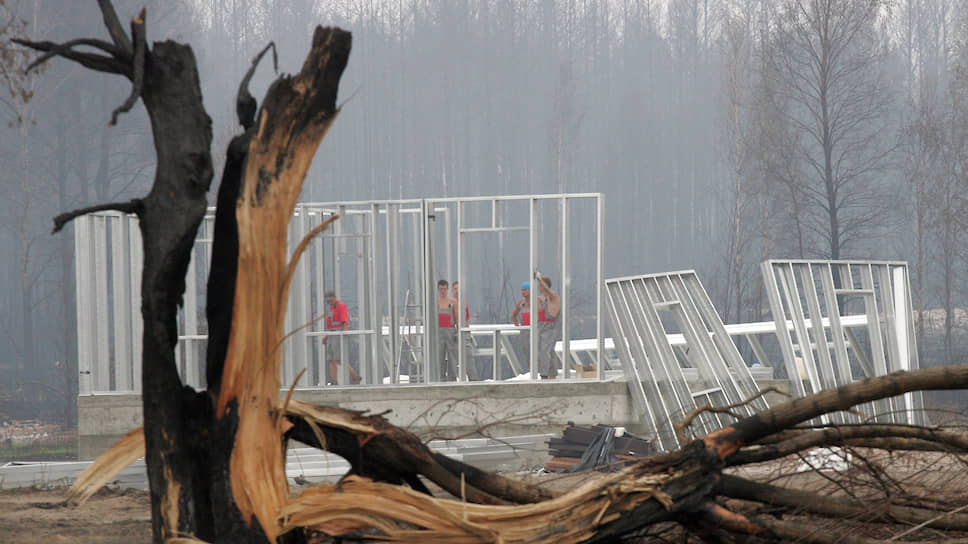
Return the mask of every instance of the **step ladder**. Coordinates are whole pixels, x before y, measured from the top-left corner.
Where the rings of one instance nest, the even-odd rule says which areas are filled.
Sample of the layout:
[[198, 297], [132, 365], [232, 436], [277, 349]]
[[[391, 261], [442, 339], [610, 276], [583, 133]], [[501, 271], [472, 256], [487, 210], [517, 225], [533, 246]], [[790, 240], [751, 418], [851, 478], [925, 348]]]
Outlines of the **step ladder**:
[[405, 312], [404, 323], [405, 332], [398, 356], [398, 360], [402, 359], [406, 350], [406, 360], [409, 366], [407, 370], [410, 383], [425, 382], [423, 361], [425, 356], [423, 326], [423, 306], [414, 300], [412, 289], [406, 291], [404, 306]]

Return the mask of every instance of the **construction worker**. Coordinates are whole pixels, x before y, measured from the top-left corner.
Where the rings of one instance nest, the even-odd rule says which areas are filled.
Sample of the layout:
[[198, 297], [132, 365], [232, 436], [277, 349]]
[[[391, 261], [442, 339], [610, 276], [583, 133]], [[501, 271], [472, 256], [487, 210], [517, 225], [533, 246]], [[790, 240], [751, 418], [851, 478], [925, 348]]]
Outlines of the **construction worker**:
[[537, 370], [542, 379], [552, 379], [556, 377], [560, 366], [560, 360], [555, 351], [555, 346], [561, 335], [561, 325], [558, 319], [561, 308], [561, 302], [559, 297], [551, 288], [551, 278], [538, 275], [538, 286], [541, 293], [539, 300], [543, 308], [539, 309]]
[[438, 358], [440, 373], [440, 380], [445, 381], [455, 381], [457, 377], [457, 332], [456, 328], [457, 318], [457, 302], [449, 294], [449, 283], [442, 278], [437, 284], [438, 290], [437, 304], [438, 314]]
[[[530, 326], [530, 282], [524, 282], [520, 288], [521, 298], [516, 304], [511, 315], [511, 321], [515, 326], [526, 327]], [[522, 362], [530, 367], [530, 329], [522, 329], [519, 335], [519, 344], [523, 354]]]
[[[335, 292], [330, 290], [325, 293], [325, 300], [329, 307], [325, 320], [325, 329], [335, 331], [344, 331], [349, 329], [349, 318], [347, 306], [335, 296]], [[334, 336], [324, 336], [322, 341], [325, 347], [328, 369], [329, 384], [338, 385], [338, 369], [341, 364], [341, 346], [345, 341], [340, 335]], [[352, 366], [348, 364], [348, 368], [352, 383], [360, 383], [360, 376]]]

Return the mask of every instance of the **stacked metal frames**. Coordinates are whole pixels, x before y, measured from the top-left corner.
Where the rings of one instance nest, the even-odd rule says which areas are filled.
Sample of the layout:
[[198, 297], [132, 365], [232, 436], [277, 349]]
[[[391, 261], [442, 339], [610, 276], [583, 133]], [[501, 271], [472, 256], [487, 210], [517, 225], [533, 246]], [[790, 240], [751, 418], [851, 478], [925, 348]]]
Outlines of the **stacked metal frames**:
[[[795, 394], [803, 395], [844, 385], [858, 379], [918, 368], [918, 362], [907, 266], [905, 262], [805, 260], [770, 260], [762, 263], [761, 268], [776, 325], [777, 336], [787, 372], [791, 379]], [[915, 392], [859, 407], [859, 411], [831, 414], [830, 421], [836, 423], [855, 423], [866, 421], [925, 424], [922, 394]]]
[[[634, 407], [641, 420], [654, 434], [663, 449], [674, 449], [680, 446], [672, 425], [700, 405], [723, 406], [740, 403], [756, 395], [759, 390], [694, 271], [676, 272], [606, 280], [606, 302], [610, 332], [626, 373]], [[692, 433], [703, 434], [721, 428], [733, 421], [730, 416], [705, 411], [690, 428]], [[700, 388], [691, 392], [681, 369], [684, 365], [698, 369]], [[737, 407], [734, 412], [747, 415], [769, 407], [761, 396], [748, 404]], [[685, 344], [674, 346], [667, 336], [671, 333], [682, 333]]]

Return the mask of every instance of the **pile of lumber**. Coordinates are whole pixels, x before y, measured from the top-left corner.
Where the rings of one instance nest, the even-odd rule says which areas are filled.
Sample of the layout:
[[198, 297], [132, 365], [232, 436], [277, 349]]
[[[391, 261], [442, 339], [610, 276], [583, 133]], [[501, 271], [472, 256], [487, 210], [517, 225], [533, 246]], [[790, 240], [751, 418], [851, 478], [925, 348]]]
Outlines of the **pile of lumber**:
[[545, 470], [552, 472], [560, 472], [573, 467], [579, 463], [583, 455], [599, 436], [606, 433], [610, 429], [615, 429], [614, 437], [610, 440], [616, 462], [622, 464], [634, 461], [653, 455], [657, 452], [651, 441], [647, 439], [629, 434], [622, 429], [599, 424], [594, 426], [577, 426], [570, 422], [563, 430], [561, 438], [551, 438], [547, 442], [551, 459], [545, 464]]

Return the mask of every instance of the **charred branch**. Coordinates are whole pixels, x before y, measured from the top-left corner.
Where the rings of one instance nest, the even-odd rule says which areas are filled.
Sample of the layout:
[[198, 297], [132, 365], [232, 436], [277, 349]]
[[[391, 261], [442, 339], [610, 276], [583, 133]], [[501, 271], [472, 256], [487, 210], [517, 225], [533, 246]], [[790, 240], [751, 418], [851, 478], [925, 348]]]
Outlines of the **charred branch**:
[[416, 487], [411, 482], [419, 482], [418, 475], [426, 477], [456, 497], [480, 504], [530, 503], [551, 499], [553, 495], [546, 490], [485, 472], [432, 451], [415, 435], [392, 425], [379, 415], [366, 416], [355, 412], [329, 407], [320, 407], [292, 400], [285, 415], [294, 425], [285, 436], [312, 446], [338, 454], [351, 464], [351, 473], [377, 481], [392, 483], [407, 483], [419, 491], [424, 486]]
[[465, 482], [485, 492], [509, 502], [522, 504], [538, 502], [552, 498], [553, 494], [543, 488], [532, 486], [494, 474], [482, 470], [434, 451], [430, 451], [432, 459], [444, 470], [452, 474], [459, 479], [462, 475]]
[[602, 519], [594, 535], [585, 542], [592, 543], [614, 542], [618, 538], [664, 521], [679, 520], [703, 508], [718, 487], [721, 462], [716, 452], [705, 445], [702, 441], [697, 440], [688, 444], [678, 451], [664, 454], [647, 459], [627, 469], [602, 479], [603, 494], [609, 495], [605, 488], [610, 480], [614, 478], [616, 487], [611, 491], [612, 495], [619, 487], [632, 486], [636, 480], [653, 479], [656, 490], [651, 492], [651, 498], [647, 500], [639, 499], [630, 503], [631, 498], [616, 494], [613, 509], [621, 514], [609, 520]]
[[[231, 497], [245, 520], [255, 517], [266, 538], [273, 542], [280, 533], [278, 513], [289, 500], [282, 447], [259, 447], [265, 441], [281, 442], [285, 429], [279, 420], [281, 350], [288, 286], [285, 279], [287, 226], [316, 148], [338, 113], [336, 107], [339, 80], [347, 64], [351, 43], [351, 34], [339, 29], [316, 27], [311, 49], [298, 75], [279, 78], [270, 86], [251, 139], [242, 170], [236, 209], [238, 252], [232, 317], [216, 403], [216, 424], [233, 427], [234, 443], [228, 458]], [[237, 413], [237, 425], [231, 422]]]
[[99, 7], [101, 10], [104, 23], [115, 45], [121, 53], [121, 60], [126, 60], [132, 56], [133, 52], [131, 41], [125, 33], [114, 8], [110, 0], [98, 0]]
[[147, 48], [146, 41], [145, 21], [146, 11], [143, 7], [138, 17], [131, 21], [131, 31], [134, 49], [131, 69], [132, 89], [127, 99], [117, 108], [112, 113], [109, 126], [115, 126], [119, 114], [128, 112], [135, 104], [143, 89], [145, 57]]
[[209, 337], [206, 347], [206, 381], [210, 393], [217, 397], [220, 387], [231, 330], [237, 273], [239, 245], [238, 228], [235, 212], [240, 190], [241, 178], [253, 132], [250, 130], [232, 139], [228, 147], [223, 174], [219, 187], [214, 225], [211, 264], [207, 283], [206, 316], [209, 327]]
[[914, 438], [906, 438], [890, 437], [886, 438], [874, 437], [869, 438], [857, 438], [844, 441], [844, 446], [848, 446], [856, 448], [874, 448], [888, 451], [927, 452], [958, 453], [966, 453], [963, 449], [937, 442]]
[[724, 459], [741, 447], [814, 418], [831, 412], [847, 410], [856, 405], [917, 390], [944, 390], [964, 388], [968, 380], [968, 365], [938, 367], [911, 372], [900, 372], [864, 380], [790, 401], [737, 422], [730, 426], [710, 434], [702, 439], [709, 444], [716, 447]]
[[48, 41], [34, 41], [19, 39], [13, 39], [12, 41], [23, 46], [46, 53], [29, 64], [25, 70], [29, 71], [54, 57], [59, 56], [76, 62], [87, 68], [101, 72], [128, 75], [129, 73], [127, 65], [115, 56], [104, 56], [75, 50], [74, 47], [81, 45], [91, 46], [111, 53], [114, 48], [109, 44], [100, 40], [80, 39], [60, 44]]
[[678, 440], [680, 444], [684, 444], [689, 441], [686, 435], [686, 430], [699, 415], [706, 412], [729, 415], [738, 420], [744, 417], [733, 412], [737, 408], [745, 406], [750, 404], [757, 399], [769, 393], [774, 393], [790, 397], [788, 393], [781, 391], [775, 387], [768, 387], [758, 392], [754, 395], [742, 401], [725, 406], [719, 406], [715, 407], [708, 404], [698, 407], [690, 412], [680, 421], [674, 424], [674, 429]]
[[968, 435], [943, 429], [901, 425], [872, 424], [846, 425], [816, 430], [798, 432], [798, 435], [778, 443], [752, 446], [740, 450], [726, 457], [726, 465], [730, 466], [774, 460], [816, 447], [842, 445], [867, 446], [898, 450], [913, 449], [924, 451], [968, 451]]
[[249, 84], [259, 63], [267, 51], [271, 48], [273, 53], [273, 70], [278, 73], [278, 61], [276, 48], [274, 42], [270, 42], [253, 60], [251, 65], [240, 83], [236, 101], [236, 110], [238, 121], [245, 130], [249, 129], [254, 125], [257, 108], [257, 103], [254, 97], [250, 93], [248, 89]]
[[128, 202], [103, 204], [83, 208], [64, 213], [59, 215], [54, 218], [54, 227], [51, 234], [58, 232], [69, 222], [78, 217], [92, 213], [103, 211], [118, 211], [123, 213], [140, 215], [143, 209], [143, 201], [140, 199], [133, 199]]

